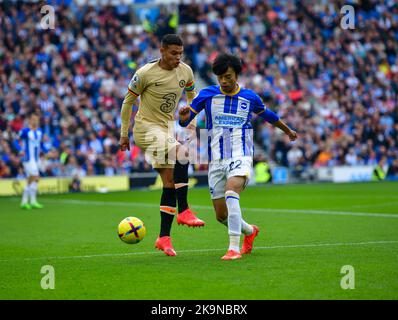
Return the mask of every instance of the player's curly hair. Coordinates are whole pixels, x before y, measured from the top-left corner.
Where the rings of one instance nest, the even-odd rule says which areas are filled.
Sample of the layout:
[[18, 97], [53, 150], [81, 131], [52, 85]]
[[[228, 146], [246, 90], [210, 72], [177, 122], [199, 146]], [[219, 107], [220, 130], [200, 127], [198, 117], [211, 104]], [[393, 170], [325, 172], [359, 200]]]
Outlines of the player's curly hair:
[[229, 67], [230, 67], [235, 71], [236, 75], [240, 74], [242, 70], [242, 62], [240, 58], [235, 55], [228, 53], [225, 52], [218, 54], [212, 65], [212, 70], [214, 74], [219, 75], [220, 75], [226, 72]]

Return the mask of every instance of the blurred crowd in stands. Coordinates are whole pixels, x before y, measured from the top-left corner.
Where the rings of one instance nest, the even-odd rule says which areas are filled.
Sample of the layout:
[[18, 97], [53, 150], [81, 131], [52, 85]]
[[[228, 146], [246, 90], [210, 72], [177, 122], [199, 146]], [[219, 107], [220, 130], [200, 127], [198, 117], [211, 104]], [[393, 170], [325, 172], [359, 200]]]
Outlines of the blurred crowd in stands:
[[[299, 133], [299, 139], [293, 144], [279, 131], [258, 118], [254, 119], [256, 140], [269, 163], [289, 167], [298, 175], [310, 168], [337, 165], [375, 165], [381, 163], [394, 175], [398, 175], [398, 4], [393, 0], [361, 1], [361, 6], [351, 2], [355, 12], [355, 29], [343, 29], [340, 24], [342, 16], [340, 9], [347, 2], [339, 1], [286, 1], [225, 0], [206, 3], [179, 4], [178, 18], [184, 42], [185, 60], [208, 85], [216, 83], [209, 66], [219, 51], [230, 51], [240, 56], [244, 63], [244, 69], [239, 81], [241, 85], [255, 90], [269, 108], [275, 111]], [[104, 174], [110, 175], [151, 170], [140, 149], [134, 146], [126, 153], [118, 150], [120, 119], [120, 107], [129, 81], [138, 67], [159, 56], [158, 49], [159, 37], [175, 29], [175, 14], [161, 8], [157, 23], [139, 32], [127, 27], [132, 21], [124, 6], [76, 6], [70, 0], [67, 5], [56, 5], [55, 30], [42, 30], [40, 24], [40, 5], [20, 2], [13, 5], [0, 5], [0, 177], [22, 177], [18, 131], [27, 124], [26, 117], [31, 111], [40, 111], [43, 133], [42, 172], [43, 176]], [[203, 26], [192, 31], [184, 25]], [[198, 123], [203, 127], [203, 117]]]

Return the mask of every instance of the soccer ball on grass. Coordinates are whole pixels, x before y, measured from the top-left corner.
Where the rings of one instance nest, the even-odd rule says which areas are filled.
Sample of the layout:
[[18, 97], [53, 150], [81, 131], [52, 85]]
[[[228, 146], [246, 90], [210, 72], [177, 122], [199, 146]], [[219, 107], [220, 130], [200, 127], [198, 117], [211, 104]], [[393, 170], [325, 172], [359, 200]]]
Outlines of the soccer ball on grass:
[[118, 234], [120, 239], [126, 243], [131, 244], [135, 244], [139, 242], [145, 237], [146, 233], [146, 229], [144, 223], [139, 219], [135, 217], [127, 217], [121, 221], [118, 227]]

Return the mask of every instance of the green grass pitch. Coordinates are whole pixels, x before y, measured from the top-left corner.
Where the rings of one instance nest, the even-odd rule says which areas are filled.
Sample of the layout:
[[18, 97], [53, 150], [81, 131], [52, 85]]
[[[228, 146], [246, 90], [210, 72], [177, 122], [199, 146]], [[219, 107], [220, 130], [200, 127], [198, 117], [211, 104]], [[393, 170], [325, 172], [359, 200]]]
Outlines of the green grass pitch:
[[[195, 229], [177, 225], [175, 220], [172, 231], [173, 244], [179, 256], [169, 258], [153, 247], [159, 230], [159, 207], [160, 191], [136, 191], [102, 194], [43, 195], [38, 198], [46, 207], [40, 210], [23, 211], [19, 207], [19, 197], [0, 198], [0, 299], [167, 299], [222, 299], [398, 299], [398, 183], [347, 184], [279, 185], [247, 188], [241, 196], [242, 211], [246, 222], [257, 224], [261, 229], [252, 254], [235, 261], [223, 261], [219, 258], [225, 253], [228, 245], [227, 228], [216, 221], [207, 188], [190, 189], [189, 198], [191, 205], [207, 223], [205, 228]], [[140, 244], [130, 245], [121, 242], [117, 235], [117, 224], [126, 216], [135, 216], [143, 220], [147, 228], [146, 238]], [[42, 277], [41, 268], [46, 265], [53, 265], [55, 273], [55, 289], [43, 290], [40, 285]], [[355, 272], [355, 289], [341, 289], [341, 267], [351, 265]]]

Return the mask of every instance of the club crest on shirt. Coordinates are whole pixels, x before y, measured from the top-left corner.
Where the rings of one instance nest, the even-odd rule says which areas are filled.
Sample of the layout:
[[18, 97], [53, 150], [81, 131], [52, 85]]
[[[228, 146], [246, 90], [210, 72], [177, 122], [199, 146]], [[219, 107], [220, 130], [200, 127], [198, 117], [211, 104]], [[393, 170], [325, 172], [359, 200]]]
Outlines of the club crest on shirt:
[[244, 101], [240, 101], [239, 103], [239, 107], [244, 110], [246, 110], [248, 106], [248, 103]]
[[182, 88], [184, 88], [186, 83], [186, 81], [184, 80], [180, 80], [179, 82], [179, 86]]

